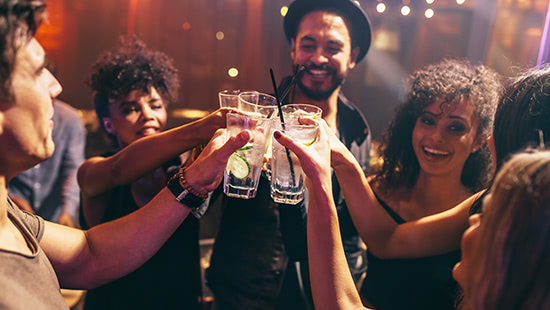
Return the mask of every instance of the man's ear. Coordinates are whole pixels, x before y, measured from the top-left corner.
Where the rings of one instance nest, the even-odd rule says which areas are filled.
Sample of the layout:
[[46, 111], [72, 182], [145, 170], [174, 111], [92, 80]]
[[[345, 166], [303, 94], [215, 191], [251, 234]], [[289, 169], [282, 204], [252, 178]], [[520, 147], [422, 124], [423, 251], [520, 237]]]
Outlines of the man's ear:
[[355, 67], [356, 63], [360, 50], [360, 48], [358, 47], [356, 47], [352, 49], [350, 56], [350, 62], [348, 66], [349, 69], [353, 69]]
[[290, 42], [291, 46], [291, 58], [294, 60], [296, 54], [295, 51], [295, 38], [292, 38]]
[[116, 131], [112, 121], [110, 118], [111, 117], [103, 117], [102, 120], [101, 120], [105, 129], [109, 134], [116, 135]]

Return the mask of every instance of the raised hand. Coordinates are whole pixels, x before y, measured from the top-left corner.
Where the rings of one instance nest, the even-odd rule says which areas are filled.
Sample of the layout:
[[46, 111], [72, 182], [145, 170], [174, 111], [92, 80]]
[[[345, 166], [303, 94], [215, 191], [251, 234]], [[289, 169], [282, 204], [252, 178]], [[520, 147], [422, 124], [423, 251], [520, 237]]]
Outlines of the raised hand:
[[245, 145], [249, 140], [251, 136], [250, 132], [246, 130], [241, 132], [236, 135], [231, 137], [226, 141], [226, 129], [218, 129], [212, 138], [198, 157], [186, 170], [185, 175], [188, 183], [195, 189], [200, 192], [209, 192], [214, 190], [219, 184], [223, 176], [223, 172], [227, 164], [228, 158], [238, 149]]

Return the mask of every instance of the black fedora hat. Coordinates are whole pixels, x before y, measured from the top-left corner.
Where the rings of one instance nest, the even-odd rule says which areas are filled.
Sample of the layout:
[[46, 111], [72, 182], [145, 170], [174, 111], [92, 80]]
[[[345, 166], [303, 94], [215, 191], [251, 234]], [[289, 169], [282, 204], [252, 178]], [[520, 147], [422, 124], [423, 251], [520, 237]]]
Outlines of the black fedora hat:
[[369, 20], [366, 14], [354, 1], [348, 0], [295, 0], [290, 5], [284, 19], [284, 29], [288, 42], [296, 36], [298, 27], [302, 18], [310, 12], [317, 11], [322, 11], [326, 9], [343, 17], [348, 24], [351, 37], [351, 41], [352, 47], [359, 47], [360, 51], [356, 63], [360, 62], [366, 54], [370, 46], [371, 40], [371, 32]]

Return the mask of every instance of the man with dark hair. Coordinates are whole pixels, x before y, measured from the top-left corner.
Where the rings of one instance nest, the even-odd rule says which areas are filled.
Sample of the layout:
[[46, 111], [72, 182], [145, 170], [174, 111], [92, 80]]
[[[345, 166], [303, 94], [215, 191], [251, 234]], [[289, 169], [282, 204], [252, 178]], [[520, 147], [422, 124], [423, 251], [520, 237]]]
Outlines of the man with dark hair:
[[[184, 171], [180, 171], [149, 203], [138, 211], [112, 222], [99, 225], [87, 231], [80, 230], [45, 221], [38, 217], [19, 210], [7, 196], [7, 185], [14, 176], [48, 158], [54, 152], [54, 144], [51, 137], [53, 108], [51, 100], [61, 92], [61, 86], [45, 67], [45, 53], [41, 46], [33, 37], [45, 5], [42, 1], [18, 0], [0, 0], [0, 273], [0, 309], [68, 309], [60, 293], [60, 287], [89, 289], [103, 284], [127, 274], [141, 265], [154, 254], [195, 207], [201, 203], [201, 197], [218, 186], [229, 156], [248, 141], [250, 133], [245, 130], [223, 144], [223, 130], [217, 133], [194, 163]], [[153, 149], [160, 144], [174, 144], [178, 137], [168, 132], [132, 143], [128, 148], [142, 147]]]
[[[270, 197], [269, 180], [261, 178], [256, 199], [243, 200], [224, 197], [224, 209], [207, 276], [207, 282], [214, 293], [217, 309], [307, 309], [312, 307], [307, 260], [306, 230], [307, 198], [296, 206], [273, 203]], [[368, 126], [363, 116], [341, 93], [341, 87], [351, 69], [364, 58], [370, 45], [370, 27], [367, 17], [361, 8], [350, 0], [296, 0], [290, 6], [284, 21], [285, 34], [291, 46], [291, 56], [294, 66], [301, 67], [297, 80], [297, 86], [289, 96], [291, 102], [314, 104], [323, 110], [323, 119], [353, 153], [366, 172], [369, 163], [370, 135]], [[360, 238], [351, 220], [338, 183], [334, 181], [333, 190], [338, 212], [343, 241], [349, 266], [355, 280], [358, 281], [366, 266], [361, 258]], [[286, 78], [278, 88], [282, 90], [289, 84], [290, 78]]]

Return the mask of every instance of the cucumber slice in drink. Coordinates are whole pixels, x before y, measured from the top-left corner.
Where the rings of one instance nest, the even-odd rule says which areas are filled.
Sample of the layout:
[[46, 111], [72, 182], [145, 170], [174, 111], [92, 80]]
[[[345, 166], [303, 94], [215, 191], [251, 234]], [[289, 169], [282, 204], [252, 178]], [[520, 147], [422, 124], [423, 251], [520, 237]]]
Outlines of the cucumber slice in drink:
[[249, 143], [250, 144], [247, 144], [239, 149], [237, 150], [239, 151], [243, 151], [251, 149], [253, 146], [253, 145]]
[[250, 173], [251, 171], [250, 166], [247, 160], [242, 156], [236, 153], [233, 153], [229, 158], [227, 166], [227, 170], [231, 172], [235, 177], [239, 179], [243, 179], [247, 177]]

